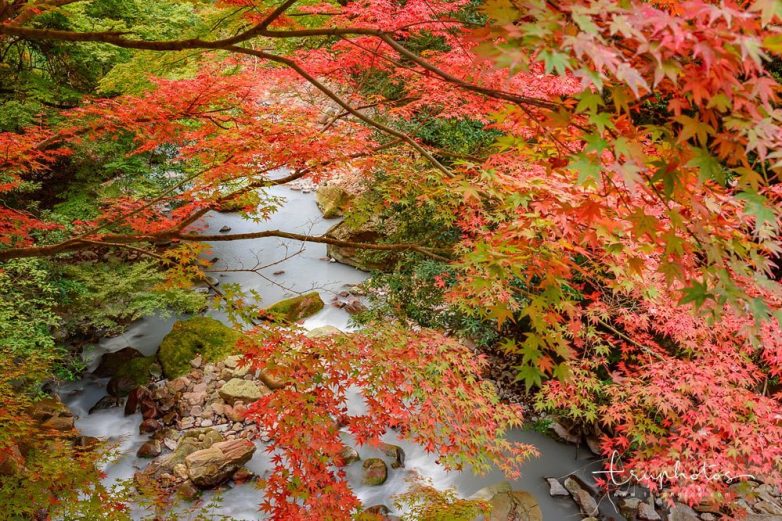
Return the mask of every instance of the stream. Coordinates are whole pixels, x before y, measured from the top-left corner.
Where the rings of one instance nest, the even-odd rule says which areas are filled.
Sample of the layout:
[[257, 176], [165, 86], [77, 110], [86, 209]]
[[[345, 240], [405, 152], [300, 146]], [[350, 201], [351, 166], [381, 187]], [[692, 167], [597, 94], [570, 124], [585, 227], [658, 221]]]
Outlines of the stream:
[[[335, 293], [368, 278], [367, 273], [327, 260], [325, 245], [309, 243], [303, 247], [300, 242], [273, 238], [216, 242], [208, 257], [219, 257], [215, 269], [248, 269], [285, 260], [254, 273], [245, 270], [214, 274], [221, 283], [238, 283], [246, 290], [254, 289], [260, 293], [266, 306], [296, 293], [318, 290], [327, 304], [325, 308], [305, 321], [304, 327], [310, 329], [328, 324], [345, 331], [350, 329], [348, 312], [328, 304]], [[64, 384], [59, 389], [60, 396], [77, 418], [76, 425], [82, 434], [116, 442], [120, 456], [105, 466], [106, 485], [129, 479], [150, 461], [136, 458], [136, 450], [149, 437], [138, 433], [141, 415], [124, 416], [122, 407], [100, 410], [88, 415], [89, 409], [104, 396], [107, 381], [86, 373], [80, 381]], [[511, 482], [514, 489], [524, 490], [536, 496], [546, 521], [580, 520], [584, 517], [570, 497], [551, 497], [544, 477], [563, 477], [575, 473], [588, 482], [592, 482], [592, 471], [600, 469], [599, 461], [586, 449], [560, 443], [538, 432], [515, 430], [509, 434], [512, 439], [532, 444], [540, 450], [540, 456], [528, 461], [522, 469], [522, 478]], [[389, 477], [384, 485], [374, 487], [361, 485], [361, 464], [348, 466], [351, 485], [366, 507], [381, 504], [393, 508], [393, 496], [405, 490], [407, 473], [413, 471], [430, 480], [438, 489], [453, 488], [465, 498], [483, 487], [505, 479], [498, 470], [479, 477], [471, 472], [445, 472], [436, 462], [436, 456], [427, 453], [419, 446], [389, 436], [384, 441], [400, 445], [406, 453], [405, 468], [389, 469]], [[235, 214], [210, 212], [199, 224], [205, 233], [217, 233], [224, 226], [229, 226], [234, 234], [264, 229], [276, 229], [307, 234], [321, 234], [338, 221], [324, 219], [316, 206], [314, 193], [305, 193], [285, 187], [274, 187], [268, 191], [287, 200], [267, 221], [255, 223]], [[122, 335], [102, 340], [99, 345], [83, 353], [90, 369], [94, 369], [102, 354], [131, 346], [148, 356], [153, 354], [178, 317], [162, 318], [150, 317], [135, 323]], [[221, 516], [244, 520], [263, 519], [258, 507], [263, 493], [249, 483], [222, 490], [220, 503], [214, 511], [214, 518]], [[267, 453], [259, 448], [246, 467], [263, 478], [270, 466]], [[601, 502], [601, 512], [605, 518], [622, 519], [607, 499]], [[358, 447], [362, 459], [378, 455], [379, 451], [366, 447]], [[218, 313], [209, 312], [214, 318], [226, 319]], [[204, 495], [208, 500], [214, 492]]]

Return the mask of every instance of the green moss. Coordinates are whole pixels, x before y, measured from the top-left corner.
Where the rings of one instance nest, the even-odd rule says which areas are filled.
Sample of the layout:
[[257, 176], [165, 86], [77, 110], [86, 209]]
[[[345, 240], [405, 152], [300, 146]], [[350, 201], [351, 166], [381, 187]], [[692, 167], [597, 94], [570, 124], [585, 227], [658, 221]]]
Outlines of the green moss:
[[195, 317], [184, 321], [179, 321], [175, 323], [172, 330], [162, 341], [158, 354], [164, 374], [167, 378], [179, 377], [190, 370], [190, 362], [200, 353], [204, 361], [217, 361], [226, 357], [235, 352], [235, 345], [241, 334], [210, 317]]
[[337, 186], [324, 186], [318, 187], [316, 194], [316, 202], [323, 214], [324, 218], [333, 218], [342, 216], [345, 208], [350, 202], [351, 196], [343, 189]]
[[153, 366], [157, 361], [157, 356], [150, 356], [148, 357], [139, 357], [131, 359], [120, 367], [115, 374], [117, 378], [121, 377], [130, 379], [138, 385], [144, 385], [148, 383], [153, 375]]
[[291, 298], [282, 300], [267, 308], [267, 312], [284, 320], [292, 322], [305, 318], [323, 309], [325, 304], [317, 292], [311, 292], [306, 294]]

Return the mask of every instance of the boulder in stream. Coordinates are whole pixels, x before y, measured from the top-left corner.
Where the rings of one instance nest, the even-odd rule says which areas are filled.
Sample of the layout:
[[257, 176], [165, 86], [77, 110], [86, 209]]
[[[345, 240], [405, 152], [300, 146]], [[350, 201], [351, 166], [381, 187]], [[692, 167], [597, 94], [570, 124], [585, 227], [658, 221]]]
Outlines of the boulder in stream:
[[188, 477], [198, 488], [212, 488], [227, 480], [245, 463], [250, 460], [256, 449], [255, 445], [250, 441], [245, 439], [238, 439], [215, 443], [211, 447], [191, 453], [185, 459]]
[[567, 496], [570, 494], [559, 481], [557, 478], [545, 478], [549, 485], [549, 494], [552, 496]]
[[388, 474], [388, 470], [384, 461], [379, 458], [370, 458], [364, 461], [363, 466], [364, 471], [363, 482], [365, 485], [374, 486], [382, 485], [387, 480]]
[[676, 503], [669, 513], [668, 517], [669, 521], [698, 521], [699, 517], [697, 513], [690, 507], [684, 504]]
[[119, 406], [120, 400], [115, 397], [107, 395], [108, 396], [104, 396], [100, 399], [89, 409], [88, 414], [92, 414], [97, 411], [109, 409], [114, 408]]
[[199, 353], [205, 362], [220, 360], [232, 354], [235, 350], [236, 341], [241, 337], [240, 333], [209, 317], [194, 317], [187, 320], [176, 322], [171, 330], [162, 341], [158, 354], [164, 375], [168, 378], [175, 378], [191, 371], [191, 362]]
[[595, 500], [589, 492], [584, 488], [580, 484], [577, 480], [572, 477], [567, 477], [564, 482], [564, 486], [569, 492], [583, 513], [588, 516], [591, 516], [596, 514], [598, 510], [598, 506]]
[[[327, 249], [327, 255], [337, 261], [364, 271], [390, 271], [397, 262], [398, 256], [393, 252], [370, 252], [349, 246], [328, 244]], [[353, 225], [345, 221], [338, 223], [329, 229], [325, 235], [330, 238], [346, 242], [363, 243], [377, 243], [382, 241], [384, 237], [377, 222], [371, 220], [361, 225]]]
[[191, 501], [195, 499], [200, 495], [200, 491], [192, 481], [186, 480], [178, 486], [176, 492], [179, 497], [186, 500]]
[[351, 464], [361, 459], [359, 454], [355, 448], [346, 445], [340, 454], [340, 460], [338, 464], [340, 466], [346, 466]]
[[509, 482], [505, 481], [483, 488], [468, 498], [472, 500], [478, 499], [488, 501], [491, 507], [491, 511], [484, 521], [542, 521], [542, 512], [538, 503], [534, 496], [526, 491], [513, 490]]
[[380, 443], [378, 446], [379, 450], [386, 456], [392, 459], [391, 468], [397, 469], [398, 468], [404, 467], [405, 458], [405, 454], [403, 449], [397, 445], [390, 444], [386, 443]]
[[118, 368], [107, 384], [107, 391], [113, 396], [120, 397], [127, 396], [131, 391], [137, 387], [145, 385], [155, 378], [154, 374], [159, 374], [159, 370], [156, 370], [157, 360], [156, 356], [142, 357], [133, 357]]
[[98, 366], [93, 372], [94, 375], [100, 377], [110, 377], [115, 375], [120, 368], [135, 358], [140, 358], [144, 355], [137, 350], [131, 347], [126, 347], [116, 351], [103, 354]]
[[661, 517], [655, 509], [654, 505], [646, 502], [639, 503], [638, 518], [644, 521], [661, 521]]
[[308, 317], [320, 311], [325, 305], [318, 292], [313, 292], [282, 300], [265, 309], [266, 313], [289, 322], [294, 322]]
[[352, 197], [345, 189], [333, 184], [321, 184], [316, 191], [316, 203], [326, 219], [334, 218], [342, 216], [346, 207], [350, 204]]
[[154, 458], [160, 455], [162, 451], [162, 445], [160, 441], [152, 439], [146, 442], [140, 446], [136, 453], [137, 457], [142, 458]]
[[39, 422], [42, 428], [60, 431], [70, 431], [74, 429], [74, 418], [72, 413], [58, 397], [47, 397], [35, 403], [30, 411], [30, 415]]

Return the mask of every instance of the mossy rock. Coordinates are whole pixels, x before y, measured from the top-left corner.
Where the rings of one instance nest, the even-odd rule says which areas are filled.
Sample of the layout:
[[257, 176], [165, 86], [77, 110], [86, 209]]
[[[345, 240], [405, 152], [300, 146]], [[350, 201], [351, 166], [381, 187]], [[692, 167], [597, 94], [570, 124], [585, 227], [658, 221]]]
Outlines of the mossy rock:
[[334, 218], [342, 216], [352, 197], [349, 193], [340, 187], [335, 185], [320, 185], [316, 192], [316, 202], [323, 215], [324, 218]]
[[265, 310], [269, 314], [289, 322], [294, 322], [310, 316], [323, 309], [325, 305], [318, 292], [311, 292], [306, 294], [282, 300], [274, 304]]
[[209, 317], [195, 317], [190, 319], [176, 322], [171, 331], [162, 341], [158, 354], [164, 375], [168, 378], [175, 378], [187, 373], [191, 368], [190, 363], [199, 353], [205, 362], [219, 361], [234, 353], [236, 343], [242, 334]]
[[364, 471], [363, 482], [365, 485], [372, 486], [378, 486], [383, 484], [387, 480], [388, 474], [388, 470], [384, 461], [378, 458], [370, 458], [364, 461], [363, 466]]
[[94, 375], [100, 377], [110, 377], [115, 375], [119, 369], [134, 359], [143, 357], [143, 354], [131, 347], [126, 347], [117, 351], [105, 353], [102, 356], [99, 365], [93, 372]]
[[[353, 247], [330, 244], [327, 247], [327, 255], [339, 262], [356, 268], [363, 271], [374, 271], [391, 272], [398, 261], [400, 256], [395, 252], [377, 251], [370, 251]], [[330, 238], [348, 242], [363, 243], [379, 243], [384, 241], [385, 237], [380, 231], [377, 223], [371, 220], [361, 225], [353, 225], [346, 221], [339, 222], [328, 230], [325, 235]]]
[[123, 365], [116, 371], [115, 376], [128, 378], [139, 385], [143, 385], [149, 382], [156, 374], [159, 369], [154, 366], [157, 362], [157, 356], [149, 356], [147, 357], [140, 357], [132, 359]]

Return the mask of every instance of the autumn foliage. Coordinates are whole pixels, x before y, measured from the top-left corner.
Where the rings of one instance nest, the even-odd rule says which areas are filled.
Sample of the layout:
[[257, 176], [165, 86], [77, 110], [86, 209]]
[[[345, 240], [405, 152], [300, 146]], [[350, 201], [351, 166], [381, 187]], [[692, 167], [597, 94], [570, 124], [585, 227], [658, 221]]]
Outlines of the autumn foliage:
[[[197, 73], [149, 76], [150, 91], [87, 100], [39, 125], [0, 134], [0, 195], [17, 196], [28, 183], [43, 183], [83, 143], [132, 137], [132, 155], [170, 147], [176, 175], [164, 192], [104, 197], [99, 215], [64, 225], [24, 205], [0, 206], [1, 259], [59, 255], [103, 245], [118, 249], [174, 241], [174, 247], [209, 240], [193, 224], [210, 209], [274, 182], [279, 168], [321, 179], [339, 172], [358, 172], [367, 180], [381, 170], [402, 194], [414, 184], [423, 203], [457, 196], [456, 207], [446, 206], [460, 237], [447, 257], [456, 276], [439, 279], [450, 305], [502, 327], [521, 324], [524, 332], [501, 342], [539, 406], [602, 432], [605, 455], [619, 451], [626, 469], [657, 474], [678, 465], [694, 474], [704, 465], [732, 475], [746, 474], [782, 486], [782, 406], [778, 387], [782, 373], [782, 287], [779, 283], [782, 133], [778, 94], [782, 44], [782, 4], [777, 0], [712, 2], [520, 1], [373, 0], [322, 4], [219, 1], [220, 22], [212, 32], [156, 41], [118, 32], [57, 31], [36, 26], [29, 6], [3, 17], [0, 35], [36, 41], [101, 42], [147, 55], [198, 50]], [[306, 512], [347, 514], [359, 506], [332, 463], [342, 447], [334, 417], [359, 441], [374, 442], [391, 427], [440, 453], [451, 467], [506, 459], [514, 467], [530, 449], [506, 445], [499, 437], [519, 411], [492, 401], [483, 384], [463, 385], [480, 374], [482, 362], [453, 341], [430, 331], [406, 335], [380, 327], [348, 339], [308, 340], [295, 333], [261, 334], [247, 350], [254, 365], [300, 384], [268, 395], [253, 408], [253, 417], [268, 431], [276, 466], [263, 507], [281, 519], [303, 518]], [[476, 121], [499, 135], [490, 152], [479, 157], [455, 153], [411, 136], [416, 127], [431, 119]], [[692, 502], [727, 499], [725, 481], [669, 480], [665, 497]], [[344, 404], [353, 390], [365, 397], [367, 415], [348, 416]], [[247, 216], [262, 219], [276, 205], [267, 199], [246, 204]], [[42, 11], [68, 8], [41, 1]]]

